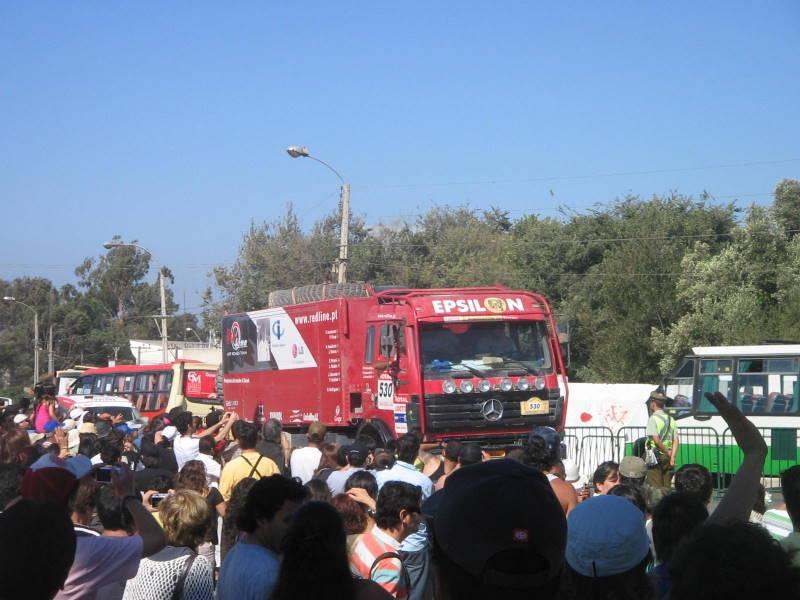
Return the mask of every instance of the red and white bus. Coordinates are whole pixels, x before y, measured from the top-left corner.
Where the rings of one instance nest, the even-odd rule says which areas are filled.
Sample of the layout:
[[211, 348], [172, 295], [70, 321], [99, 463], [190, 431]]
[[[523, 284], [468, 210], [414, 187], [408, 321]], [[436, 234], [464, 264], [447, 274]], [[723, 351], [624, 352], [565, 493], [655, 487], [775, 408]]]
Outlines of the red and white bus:
[[216, 380], [218, 366], [186, 359], [170, 363], [147, 365], [124, 365], [87, 369], [78, 376], [65, 395], [59, 396], [59, 402], [66, 407], [80, 401], [112, 397], [127, 399], [138, 412], [150, 418], [179, 406], [191, 411], [196, 415], [203, 415], [211, 409], [222, 405], [217, 399]]

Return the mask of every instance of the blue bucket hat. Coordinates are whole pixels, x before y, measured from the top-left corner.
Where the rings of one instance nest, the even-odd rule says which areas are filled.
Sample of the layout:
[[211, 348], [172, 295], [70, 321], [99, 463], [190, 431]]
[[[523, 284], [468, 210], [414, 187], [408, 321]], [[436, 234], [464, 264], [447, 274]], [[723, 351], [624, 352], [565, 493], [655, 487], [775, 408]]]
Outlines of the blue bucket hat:
[[581, 575], [589, 577], [606, 577], [626, 572], [642, 562], [648, 554], [650, 546], [643, 518], [642, 512], [627, 499], [616, 496], [601, 495], [593, 497], [581, 503], [571, 511], [567, 521], [568, 527], [566, 561], [572, 569]]

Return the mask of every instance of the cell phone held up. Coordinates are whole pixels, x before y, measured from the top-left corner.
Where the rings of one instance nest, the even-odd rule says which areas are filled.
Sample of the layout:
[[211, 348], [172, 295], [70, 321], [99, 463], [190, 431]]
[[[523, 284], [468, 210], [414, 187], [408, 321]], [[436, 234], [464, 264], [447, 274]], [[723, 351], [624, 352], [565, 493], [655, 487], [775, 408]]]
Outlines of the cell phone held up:
[[110, 484], [112, 481], [112, 473], [118, 472], [118, 468], [105, 466], [99, 468], [95, 470], [94, 475], [95, 479], [98, 484]]

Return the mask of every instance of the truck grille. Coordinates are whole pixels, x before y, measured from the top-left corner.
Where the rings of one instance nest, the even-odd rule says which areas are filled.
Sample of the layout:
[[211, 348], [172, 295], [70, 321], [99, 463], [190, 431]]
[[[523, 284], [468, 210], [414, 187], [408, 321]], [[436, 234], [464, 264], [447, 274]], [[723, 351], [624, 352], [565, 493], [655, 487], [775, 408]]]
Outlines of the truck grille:
[[[425, 395], [424, 406], [427, 431], [433, 433], [456, 431], [499, 432], [514, 428], [531, 428], [535, 425], [554, 425], [560, 406], [558, 395], [550, 397], [546, 390], [541, 392], [498, 392], [463, 394], [447, 394]], [[520, 402], [530, 399], [535, 396], [550, 401], [550, 409], [548, 414], [532, 415], [521, 415]], [[481, 408], [486, 401], [493, 398], [499, 400], [503, 403], [503, 415], [498, 421], [487, 421], [481, 413]]]

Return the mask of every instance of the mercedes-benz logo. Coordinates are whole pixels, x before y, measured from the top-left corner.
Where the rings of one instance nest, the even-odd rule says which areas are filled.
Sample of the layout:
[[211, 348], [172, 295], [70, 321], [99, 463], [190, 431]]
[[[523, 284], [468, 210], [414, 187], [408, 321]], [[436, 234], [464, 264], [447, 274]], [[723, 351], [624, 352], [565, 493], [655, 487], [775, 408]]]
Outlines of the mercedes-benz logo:
[[504, 408], [502, 402], [499, 400], [493, 398], [484, 402], [481, 407], [481, 413], [485, 420], [494, 422], [499, 420], [503, 417]]

